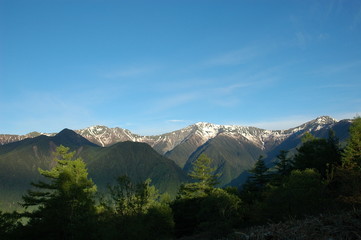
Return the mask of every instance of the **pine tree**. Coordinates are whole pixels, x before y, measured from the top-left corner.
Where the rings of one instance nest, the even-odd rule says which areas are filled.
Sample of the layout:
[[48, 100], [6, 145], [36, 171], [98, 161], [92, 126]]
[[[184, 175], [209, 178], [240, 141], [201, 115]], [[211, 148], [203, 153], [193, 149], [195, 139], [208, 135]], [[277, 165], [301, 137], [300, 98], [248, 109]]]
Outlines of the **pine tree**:
[[342, 165], [336, 169], [334, 178], [330, 186], [333, 193], [340, 200], [348, 206], [357, 207], [361, 206], [361, 143], [361, 117], [356, 117], [353, 121], [351, 126], [349, 130], [350, 136], [348, 140], [345, 148], [342, 155]]
[[275, 168], [276, 171], [275, 172], [271, 174], [271, 184], [274, 186], [280, 186], [285, 177], [289, 176], [293, 168], [293, 163], [292, 158], [288, 157], [287, 158], [288, 152], [289, 151], [281, 150], [279, 154], [277, 157], [279, 161], [276, 163]]
[[261, 189], [265, 187], [265, 186], [269, 180], [269, 175], [267, 174], [268, 168], [268, 166], [267, 168], [263, 159], [263, 156], [260, 156], [253, 169], [248, 171], [254, 175], [250, 176], [250, 181], [256, 185], [257, 187]]
[[303, 143], [301, 147], [297, 149], [297, 152], [293, 158], [294, 164], [294, 169], [304, 170], [310, 168], [316, 169], [322, 176], [323, 178], [327, 178], [329, 173], [333, 171], [334, 168], [340, 164], [341, 159], [341, 155], [339, 147], [338, 140], [335, 136], [334, 132], [329, 130], [329, 135], [328, 139], [316, 138], [309, 134], [302, 139], [308, 139], [302, 141]]
[[289, 175], [292, 169], [293, 163], [291, 158], [287, 157], [289, 151], [281, 150], [279, 155], [277, 155], [277, 157], [279, 160], [280, 161], [276, 164], [275, 169], [277, 170], [277, 174], [282, 175], [282, 176]]
[[249, 170], [250, 175], [247, 180], [242, 186], [241, 197], [242, 200], [249, 204], [254, 205], [256, 202], [260, 201], [264, 198], [263, 194], [266, 188], [267, 183], [272, 179], [270, 179], [271, 175], [268, 172], [268, 168], [265, 163], [263, 159], [263, 156], [260, 156], [255, 165], [253, 169]]
[[344, 152], [342, 158], [342, 163], [344, 167], [349, 168], [355, 168], [361, 170], [361, 117], [356, 117], [353, 121], [351, 126], [349, 130], [350, 136], [348, 140], [347, 145], [344, 150]]
[[87, 239], [91, 238], [89, 228], [92, 222], [95, 213], [94, 200], [96, 188], [92, 180], [88, 179], [88, 173], [84, 162], [81, 158], [74, 159], [75, 152], [69, 152], [69, 148], [61, 146], [56, 149], [55, 158], [57, 165], [50, 170], [45, 170], [39, 169], [40, 174], [49, 180], [49, 182], [41, 182], [31, 184], [39, 190], [29, 190], [23, 198], [23, 205], [26, 209], [30, 208], [35, 210], [26, 213], [26, 217], [30, 218], [27, 228], [33, 238], [42, 239]]
[[179, 197], [184, 198], [190, 198], [206, 196], [218, 183], [217, 178], [221, 175], [217, 174], [213, 174], [216, 169], [211, 167], [212, 160], [205, 155], [206, 154], [201, 154], [199, 158], [192, 164], [192, 171], [188, 174], [195, 182], [191, 183], [183, 184], [180, 189], [179, 193]]

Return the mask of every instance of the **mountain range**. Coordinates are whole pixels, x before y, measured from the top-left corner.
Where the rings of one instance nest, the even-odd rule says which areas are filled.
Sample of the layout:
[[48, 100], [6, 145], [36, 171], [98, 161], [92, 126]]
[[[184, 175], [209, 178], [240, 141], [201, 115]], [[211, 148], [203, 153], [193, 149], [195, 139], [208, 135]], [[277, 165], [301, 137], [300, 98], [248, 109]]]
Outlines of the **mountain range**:
[[339, 121], [327, 116], [322, 116], [294, 128], [283, 130], [267, 130], [254, 127], [248, 127], [232, 125], [222, 125], [200, 122], [179, 130], [155, 136], [141, 136], [121, 128], [109, 128], [105, 126], [96, 126], [74, 131], [66, 129], [56, 134], [42, 134], [35, 132], [25, 135], [0, 135], [0, 194], [4, 193], [8, 196], [14, 196], [11, 200], [19, 197], [19, 192], [29, 188], [29, 182], [39, 180], [38, 168], [50, 169], [54, 164], [52, 154], [56, 146], [61, 144], [67, 146], [76, 151], [78, 156], [82, 157], [87, 164], [90, 176], [102, 190], [118, 176], [126, 174], [136, 181], [143, 181], [147, 178], [152, 178], [154, 184], [162, 191], [167, 191], [174, 195], [181, 182], [187, 181], [187, 173], [191, 168], [192, 164], [203, 152], [211, 158], [217, 173], [221, 173], [220, 186], [241, 184], [246, 178], [245, 172], [253, 167], [260, 155], [264, 156], [267, 164], [271, 166], [280, 150], [294, 150], [301, 142], [301, 138], [305, 132], [309, 132], [318, 137], [327, 137], [329, 130], [333, 129], [342, 143], [347, 139], [351, 120], [343, 120]]

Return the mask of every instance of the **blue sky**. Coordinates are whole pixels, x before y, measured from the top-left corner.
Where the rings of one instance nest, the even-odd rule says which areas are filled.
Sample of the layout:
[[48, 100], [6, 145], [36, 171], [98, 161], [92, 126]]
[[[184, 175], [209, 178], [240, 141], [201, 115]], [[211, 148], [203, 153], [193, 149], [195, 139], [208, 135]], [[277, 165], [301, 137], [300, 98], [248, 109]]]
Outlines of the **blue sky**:
[[104, 125], [129, 129], [135, 133], [147, 135], [163, 133], [201, 121], [223, 124], [251, 125], [269, 129], [287, 129], [322, 115], [328, 115], [338, 119], [351, 118], [361, 112], [361, 0], [286, 0], [282, 1], [180, 0], [153, 1], [69, 0], [0, 0], [0, 133], [24, 134], [31, 131], [57, 132], [64, 128], [79, 129], [94, 125]]

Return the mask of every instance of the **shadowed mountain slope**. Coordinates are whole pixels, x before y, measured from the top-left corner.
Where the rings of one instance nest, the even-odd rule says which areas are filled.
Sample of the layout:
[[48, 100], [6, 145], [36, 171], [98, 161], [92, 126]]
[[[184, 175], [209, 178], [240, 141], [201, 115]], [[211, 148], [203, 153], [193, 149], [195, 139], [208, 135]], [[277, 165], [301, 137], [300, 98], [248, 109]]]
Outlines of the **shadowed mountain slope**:
[[53, 154], [57, 146], [63, 145], [76, 152], [78, 156], [82, 157], [87, 164], [89, 175], [99, 187], [101, 189], [105, 189], [107, 184], [114, 182], [115, 178], [125, 174], [135, 181], [143, 181], [148, 178], [152, 178], [152, 183], [162, 191], [167, 191], [174, 195], [182, 181], [187, 181], [187, 177], [177, 165], [172, 161], [160, 155], [147, 144], [130, 142], [119, 143], [107, 148], [100, 147], [72, 131], [68, 129], [65, 129], [53, 137], [43, 136], [39, 136], [0, 146], [0, 191], [1, 201], [4, 208], [13, 207], [27, 189], [31, 188], [30, 182], [35, 182], [42, 179], [37, 169], [51, 169], [56, 163], [53, 159]]

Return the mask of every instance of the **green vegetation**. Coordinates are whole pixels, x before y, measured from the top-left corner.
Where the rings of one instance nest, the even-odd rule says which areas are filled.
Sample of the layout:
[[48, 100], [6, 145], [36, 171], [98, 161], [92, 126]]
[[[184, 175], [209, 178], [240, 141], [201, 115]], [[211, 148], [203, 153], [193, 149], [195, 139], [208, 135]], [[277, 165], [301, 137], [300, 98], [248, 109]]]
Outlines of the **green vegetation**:
[[[100, 150], [90, 147], [83, 156], [91, 158], [84, 161], [74, 152], [63, 146], [57, 147], [54, 156], [53, 165], [49, 170], [39, 169], [40, 180], [32, 184], [32, 188], [26, 192], [21, 203], [22, 209], [18, 212], [8, 213], [0, 211], [0, 239], [115, 239], [174, 239], [189, 236], [200, 236], [204, 239], [220, 238], [226, 236], [233, 236], [242, 229], [264, 224], [270, 221], [276, 222], [292, 219], [301, 225], [298, 219], [312, 219], [319, 214], [333, 214], [333, 219], [340, 219], [339, 226], [346, 226], [338, 232], [357, 233], [343, 223], [359, 223], [355, 216], [359, 218], [361, 202], [361, 118], [354, 118], [347, 144], [342, 148], [331, 131], [327, 139], [316, 138], [310, 134], [305, 135], [301, 145], [293, 156], [282, 150], [278, 156], [279, 162], [273, 167], [267, 165], [261, 156], [249, 172], [250, 176], [241, 189], [216, 187], [222, 175], [215, 172], [210, 158], [203, 154], [193, 162], [188, 174], [192, 181], [183, 183], [178, 189], [177, 195], [174, 200], [169, 194], [160, 194], [150, 179], [136, 179], [125, 175], [119, 176], [103, 192], [99, 193], [95, 184], [88, 176], [88, 167], [104, 167], [98, 162], [99, 156], [109, 156], [107, 150]], [[280, 232], [277, 227], [293, 226], [285, 224], [271, 225], [270, 231], [274, 236]], [[328, 231], [320, 225], [323, 234], [337, 238], [337, 233]], [[142, 157], [153, 153], [149, 148], [140, 148]], [[317, 223], [328, 224], [337, 224], [325, 217]], [[114, 146], [110, 151], [128, 153], [124, 149]], [[118, 167], [115, 162], [111, 161], [113, 168]], [[288, 232], [290, 237], [293, 233], [286, 229], [282, 232]], [[129, 143], [127, 147], [140, 147]], [[268, 239], [263, 235], [256, 239]], [[308, 227], [305, 232], [313, 234]], [[92, 150], [96, 157], [90, 157]], [[122, 157], [119, 161], [125, 163]]]
[[210, 165], [212, 160], [203, 154], [193, 163], [193, 167], [190, 173], [188, 174], [195, 182], [183, 184], [181, 186], [178, 194], [178, 198], [184, 199], [185, 198], [190, 198], [190, 199], [194, 198], [207, 196], [217, 183], [217, 178], [220, 175], [214, 175], [215, 168], [211, 168]]
[[206, 155], [202, 154], [193, 164], [193, 167], [189, 175], [195, 182], [184, 184], [181, 186], [176, 200], [172, 202], [171, 206], [173, 210], [175, 225], [175, 233], [178, 237], [186, 235], [191, 235], [200, 232], [205, 232], [214, 237], [220, 234], [223, 235], [230, 232], [237, 224], [241, 218], [241, 199], [231, 191], [229, 191], [215, 187], [219, 175], [213, 173], [215, 169], [210, 167], [212, 161]]
[[37, 183], [32, 183], [32, 185], [39, 190], [30, 190], [23, 197], [23, 201], [21, 204], [26, 210], [32, 206], [32, 211], [27, 211], [22, 215], [30, 220], [25, 227], [23, 232], [35, 239], [93, 239], [92, 232], [87, 230], [95, 227], [95, 194], [97, 189], [92, 180], [88, 179], [88, 173], [84, 162], [81, 158], [74, 159], [75, 152], [68, 152], [70, 149], [60, 145], [55, 152], [57, 165], [49, 171], [45, 170], [39, 169], [40, 174], [50, 180], [50, 183], [41, 181]]

